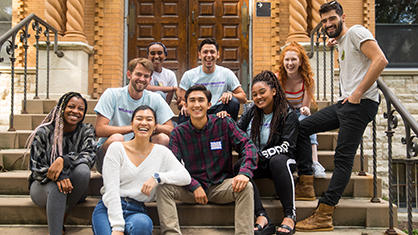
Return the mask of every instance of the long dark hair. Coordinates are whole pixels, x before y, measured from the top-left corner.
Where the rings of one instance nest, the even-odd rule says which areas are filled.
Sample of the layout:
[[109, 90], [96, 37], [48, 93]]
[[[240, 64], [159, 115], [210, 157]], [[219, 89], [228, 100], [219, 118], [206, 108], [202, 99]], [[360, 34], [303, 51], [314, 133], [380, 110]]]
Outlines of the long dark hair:
[[[270, 125], [270, 132], [268, 140], [269, 142], [274, 134], [279, 135], [281, 134], [277, 132], [275, 126], [283, 124], [287, 114], [287, 109], [290, 104], [286, 97], [285, 93], [279, 81], [273, 72], [265, 70], [255, 76], [252, 81], [252, 87], [256, 83], [263, 82], [271, 88], [276, 90], [276, 93], [273, 98], [273, 116]], [[255, 106], [251, 128], [251, 138], [254, 143], [258, 143], [260, 146], [260, 134], [262, 122], [264, 114], [263, 110]]]

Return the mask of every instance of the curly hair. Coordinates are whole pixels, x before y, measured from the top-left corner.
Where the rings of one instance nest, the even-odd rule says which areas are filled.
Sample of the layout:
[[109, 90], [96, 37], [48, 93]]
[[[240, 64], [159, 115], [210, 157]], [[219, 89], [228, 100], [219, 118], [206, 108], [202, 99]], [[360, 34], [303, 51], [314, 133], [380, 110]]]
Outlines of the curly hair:
[[51, 165], [55, 161], [57, 157], [63, 155], [62, 145], [62, 141], [64, 132], [63, 130], [64, 126], [64, 119], [63, 115], [68, 103], [71, 98], [76, 97], [82, 99], [85, 105], [84, 113], [83, 117], [78, 124], [82, 123], [85, 117], [87, 110], [87, 101], [83, 98], [81, 94], [76, 92], [69, 92], [60, 97], [60, 98], [56, 105], [41, 123], [31, 134], [28, 138], [26, 143], [27, 147], [27, 151], [30, 148], [38, 129], [43, 126], [48, 126], [46, 125], [54, 124], [54, 142], [52, 146], [50, 161]]
[[278, 78], [282, 86], [286, 89], [286, 84], [287, 74], [286, 70], [284, 66], [284, 59], [285, 55], [288, 51], [292, 51], [296, 52], [298, 56], [300, 61], [300, 65], [298, 71], [302, 77], [307, 92], [311, 102], [315, 107], [317, 106], [315, 100], [313, 93], [314, 89], [314, 78], [313, 80], [314, 75], [311, 69], [308, 56], [303, 48], [298, 42], [292, 42], [286, 46], [283, 50], [279, 58], [279, 68], [277, 74], [278, 74]]
[[[287, 99], [284, 91], [277, 78], [273, 72], [265, 70], [255, 76], [252, 81], [252, 86], [259, 82], [263, 82], [272, 89], [276, 89], [276, 93], [273, 98], [273, 116], [270, 124], [271, 130], [269, 136], [268, 141], [270, 141], [273, 135], [281, 135], [278, 132], [277, 134], [275, 126], [283, 124], [287, 114], [287, 109], [290, 103]], [[264, 114], [263, 110], [255, 106], [251, 128], [250, 136], [254, 143], [260, 144], [260, 135], [263, 118]]]

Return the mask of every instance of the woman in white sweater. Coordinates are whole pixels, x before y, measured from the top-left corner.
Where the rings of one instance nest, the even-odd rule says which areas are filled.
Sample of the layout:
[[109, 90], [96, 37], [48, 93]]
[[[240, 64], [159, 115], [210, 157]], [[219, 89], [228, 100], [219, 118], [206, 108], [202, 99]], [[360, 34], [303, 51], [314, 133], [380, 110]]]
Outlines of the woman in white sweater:
[[103, 196], [97, 205], [93, 213], [92, 222], [92, 228], [95, 235], [119, 235], [128, 234], [132, 235], [143, 234], [151, 235], [153, 228], [152, 222], [145, 208], [144, 203], [153, 201], [155, 196], [155, 187], [159, 184], [172, 184], [180, 186], [187, 185], [191, 182], [191, 177], [187, 171], [168, 148], [164, 146], [151, 143], [149, 140], [156, 127], [156, 112], [148, 106], [142, 105], [137, 108], [133, 113], [131, 121], [132, 128], [135, 135], [134, 139], [124, 142], [115, 142], [110, 145], [105, 156], [103, 166], [103, 185], [101, 192]]

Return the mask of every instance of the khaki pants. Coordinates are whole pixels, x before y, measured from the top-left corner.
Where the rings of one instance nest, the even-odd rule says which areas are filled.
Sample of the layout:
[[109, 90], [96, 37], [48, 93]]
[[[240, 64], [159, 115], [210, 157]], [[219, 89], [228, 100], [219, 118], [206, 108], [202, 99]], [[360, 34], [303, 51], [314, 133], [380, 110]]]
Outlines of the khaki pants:
[[[250, 181], [247, 185], [240, 193], [234, 193], [232, 190], [232, 177], [223, 181], [221, 184], [213, 185], [207, 190], [207, 197], [210, 202], [221, 204], [235, 202], [235, 234], [246, 235], [250, 235], [254, 234], [253, 223], [254, 225], [254, 214], [253, 187]], [[191, 204], [197, 204], [193, 193], [182, 187], [165, 184], [163, 185], [159, 185], [157, 189], [157, 205], [161, 229], [161, 234], [165, 235], [168, 234], [181, 234], [180, 228], [178, 220], [178, 215], [175, 200], [177, 200]]]

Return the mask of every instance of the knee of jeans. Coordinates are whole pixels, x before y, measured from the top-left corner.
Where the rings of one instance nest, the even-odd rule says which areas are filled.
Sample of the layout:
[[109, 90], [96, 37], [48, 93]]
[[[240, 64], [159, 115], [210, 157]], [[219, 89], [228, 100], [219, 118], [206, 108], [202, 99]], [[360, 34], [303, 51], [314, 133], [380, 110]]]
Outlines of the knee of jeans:
[[152, 234], [153, 226], [152, 220], [146, 215], [141, 213], [134, 216], [136, 217], [126, 222], [125, 227], [125, 232], [127, 232], [127, 234], [134, 235]]

